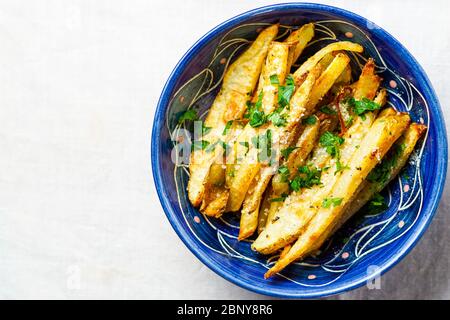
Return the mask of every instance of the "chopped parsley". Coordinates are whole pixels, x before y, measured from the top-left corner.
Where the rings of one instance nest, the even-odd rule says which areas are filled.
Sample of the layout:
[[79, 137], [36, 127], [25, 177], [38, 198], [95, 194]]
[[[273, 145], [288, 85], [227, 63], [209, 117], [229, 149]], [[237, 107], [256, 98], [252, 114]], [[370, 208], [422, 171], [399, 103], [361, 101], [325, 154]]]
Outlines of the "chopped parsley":
[[179, 123], [182, 123], [187, 120], [194, 121], [198, 119], [197, 113], [194, 109], [190, 109], [181, 114], [181, 115], [178, 120]]
[[283, 86], [279, 85], [278, 96], [278, 105], [282, 108], [283, 108], [289, 105], [289, 102], [295, 90], [295, 83], [294, 79], [291, 74], [286, 77], [285, 85]]
[[322, 106], [320, 109], [321, 112], [328, 115], [336, 115], [337, 113], [333, 108], [328, 105], [324, 105], [326, 106]]
[[322, 203], [322, 207], [325, 208], [330, 208], [332, 204], [333, 207], [339, 206], [342, 202], [343, 198], [325, 198]]
[[255, 104], [250, 103], [252, 102], [247, 102], [247, 112], [244, 116], [244, 118], [249, 119], [249, 124], [253, 127], [258, 127], [266, 123], [267, 121], [267, 117], [262, 109], [263, 90], [258, 94], [258, 99]]
[[231, 120], [227, 122], [224, 129], [222, 133], [222, 135], [227, 135], [233, 123], [233, 120]]
[[367, 178], [370, 182], [376, 183], [383, 184], [387, 183], [390, 179], [391, 173], [393, 169], [397, 166], [398, 160], [401, 154], [405, 148], [405, 144], [396, 144], [386, 157], [370, 172]]
[[278, 168], [278, 172], [281, 176], [282, 183], [283, 182], [287, 182], [289, 178], [290, 172], [289, 168], [285, 165], [283, 165]]
[[287, 116], [285, 113], [281, 113], [280, 110], [277, 110], [273, 112], [266, 118], [269, 120], [277, 127], [285, 126], [287, 123]]
[[281, 150], [281, 153], [285, 160], [286, 159], [289, 157], [289, 156], [294, 150], [300, 148], [298, 147], [291, 147], [291, 146]]
[[304, 125], [312, 125], [316, 124], [317, 120], [318, 119], [314, 116], [309, 116], [302, 120], [302, 122]]
[[347, 99], [347, 101], [346, 101], [348, 105], [353, 111], [356, 115], [360, 116], [364, 121], [365, 119], [365, 113], [372, 111], [378, 110], [381, 106], [373, 101], [367, 98], [364, 98], [360, 100], [358, 100], [352, 97], [352, 98]]
[[300, 166], [298, 169], [298, 175], [294, 179], [290, 181], [290, 186], [292, 190], [297, 191], [303, 188], [310, 188], [314, 185], [321, 185], [320, 177], [321, 179], [321, 170], [316, 167], [310, 166]]
[[380, 213], [384, 211], [388, 208], [388, 206], [385, 201], [385, 198], [381, 195], [378, 193], [376, 193], [368, 204], [366, 208], [367, 208], [367, 213], [370, 214], [376, 214]]
[[328, 131], [327, 131], [320, 137], [319, 142], [323, 148], [324, 147], [325, 147], [327, 152], [331, 157], [336, 158], [336, 173], [346, 168], [340, 161], [340, 147], [343, 143], [344, 142], [344, 138], [343, 138]]
[[270, 76], [270, 81], [272, 85], [279, 85], [279, 83], [280, 83], [277, 75], [275, 74], [274, 74]]

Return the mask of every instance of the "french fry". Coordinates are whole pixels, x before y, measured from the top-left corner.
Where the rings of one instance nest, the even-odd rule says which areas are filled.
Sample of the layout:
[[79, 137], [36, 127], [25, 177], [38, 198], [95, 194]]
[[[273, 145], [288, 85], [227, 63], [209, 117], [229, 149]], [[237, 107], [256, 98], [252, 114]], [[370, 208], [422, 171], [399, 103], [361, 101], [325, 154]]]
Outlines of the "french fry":
[[314, 68], [321, 59], [328, 54], [335, 51], [346, 50], [360, 53], [363, 52], [363, 48], [361, 45], [347, 41], [342, 41], [340, 42], [336, 42], [328, 45], [317, 52], [312, 56], [298, 69], [294, 72], [294, 77], [297, 81], [301, 79], [307, 73]]
[[378, 181], [365, 181], [363, 184], [362, 190], [356, 194], [350, 202], [343, 215], [334, 229], [332, 233], [333, 233], [338, 229], [351, 217], [357, 212], [368, 202], [372, 199], [374, 195], [382, 190], [397, 176], [408, 160], [416, 144], [427, 128], [424, 124], [412, 123], [391, 149], [378, 166], [383, 167], [386, 171], [386, 177], [384, 177]]
[[[283, 258], [278, 260], [276, 264], [265, 274], [265, 279], [279, 272], [292, 262], [303, 257], [308, 253], [319, 248], [327, 238], [338, 222], [340, 217], [343, 213], [345, 207], [354, 193], [370, 172], [376, 165], [405, 130], [410, 122], [410, 118], [408, 114], [399, 114], [392, 116], [384, 117], [376, 120], [363, 140], [360, 147], [355, 153], [350, 161], [351, 165], [349, 169], [344, 171], [334, 185], [331, 192], [324, 200], [321, 207], [289, 251]], [[327, 199], [333, 200], [331, 204], [325, 205]]]
[[285, 42], [293, 44], [292, 49], [289, 54], [288, 64], [289, 68], [297, 60], [303, 51], [306, 46], [314, 36], [314, 23], [310, 23], [304, 25], [300, 28], [292, 32], [287, 38]]
[[[225, 188], [225, 166], [225, 160], [220, 163], [213, 163], [210, 168], [210, 171], [208, 175], [203, 198], [201, 203], [200, 210], [204, 214], [218, 218], [224, 212], [228, 198], [228, 189]], [[233, 121], [227, 130], [222, 133], [222, 135], [226, 141], [233, 141], [241, 134], [243, 127], [240, 121]]]
[[[253, 43], [228, 69], [225, 74], [220, 92], [215, 99], [209, 111], [205, 121], [205, 126], [213, 128], [204, 138], [211, 143], [214, 143], [222, 133], [227, 121], [241, 118], [246, 106], [246, 102], [248, 99], [248, 93], [254, 90], [259, 77], [260, 72], [271, 43], [278, 33], [278, 25], [272, 25], [261, 32]], [[204, 194], [205, 184], [209, 173], [210, 167], [218, 157], [222, 157], [214, 152], [208, 153], [203, 150], [197, 150], [191, 153], [190, 166], [190, 178], [188, 184], [188, 196], [192, 205], [196, 207], [200, 205]]]
[[272, 187], [270, 183], [264, 194], [260, 210], [258, 216], [258, 234], [260, 234], [265, 228], [269, 213], [271, 206], [273, 203], [273, 201], [271, 201], [272, 197]]
[[[323, 171], [321, 179], [322, 185], [317, 185], [313, 186], [309, 189], [303, 189], [301, 193], [295, 192], [289, 195], [279, 210], [276, 211], [276, 218], [269, 220], [268, 218], [265, 230], [261, 233], [252, 245], [253, 249], [264, 254], [269, 254], [283, 247], [296, 239], [299, 235], [305, 226], [316, 213], [319, 208], [322, 201], [330, 191], [336, 180], [343, 172], [336, 172], [332, 169], [328, 169]], [[367, 112], [364, 118], [357, 117], [352, 126], [348, 129], [344, 135], [344, 141], [340, 148], [340, 152], [341, 162], [344, 167], [349, 165], [349, 162], [358, 145], [367, 133], [375, 118], [375, 113]], [[381, 81], [381, 79], [374, 74], [374, 62], [369, 60], [355, 86], [354, 96], [361, 98], [363, 92], [373, 95], [365, 97], [372, 100]], [[317, 168], [322, 169], [326, 167], [333, 168], [336, 166], [336, 159], [332, 159], [325, 149], [319, 146], [313, 153], [312, 164]], [[357, 85], [360, 81], [365, 85]], [[366, 81], [366, 78], [372, 79], [372, 81]]]
[[[342, 53], [338, 53], [332, 61], [325, 70], [323, 74], [317, 81], [313, 89], [308, 101], [306, 110], [309, 110], [315, 107], [322, 98], [324, 96], [346, 68], [350, 61], [350, 58], [346, 55]], [[334, 76], [328, 76], [332, 74]]]

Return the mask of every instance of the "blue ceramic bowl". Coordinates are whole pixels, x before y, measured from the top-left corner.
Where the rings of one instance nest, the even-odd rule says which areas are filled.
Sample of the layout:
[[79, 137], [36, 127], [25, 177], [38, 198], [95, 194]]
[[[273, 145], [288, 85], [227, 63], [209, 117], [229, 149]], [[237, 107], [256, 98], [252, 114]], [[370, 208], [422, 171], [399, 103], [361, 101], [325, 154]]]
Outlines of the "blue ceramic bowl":
[[[315, 4], [298, 3], [273, 5], [246, 12], [221, 24], [209, 32], [193, 45], [176, 66], [165, 85], [158, 104], [153, 125], [151, 155], [154, 180], [163, 209], [176, 232], [190, 250], [205, 264], [219, 275], [240, 286], [262, 294], [283, 297], [311, 298], [334, 294], [360, 286], [392, 267], [413, 248], [432, 220], [442, 192], [446, 175], [447, 155], [447, 140], [444, 122], [436, 95], [423, 69], [405, 48], [387, 32], [365, 18], [338, 8]], [[402, 111], [408, 111], [414, 121], [425, 123], [429, 128], [426, 135], [421, 141], [402, 174], [385, 190], [384, 195], [390, 204], [388, 210], [375, 216], [368, 215], [363, 210], [343, 227], [324, 247], [321, 254], [290, 266], [279, 275], [267, 280], [262, 277], [276, 257], [262, 256], [250, 250], [251, 241], [237, 242], [238, 222], [236, 216], [226, 215], [220, 220], [205, 217], [189, 204], [186, 190], [188, 175], [187, 167], [180, 157], [172, 157], [172, 150], [181, 136], [186, 135], [184, 127], [177, 124], [178, 116], [189, 107], [196, 106], [203, 115], [216, 95], [223, 72], [230, 60], [242, 51], [265, 25], [277, 22], [281, 23], [281, 36], [290, 29], [312, 21], [316, 23], [316, 36], [307, 51], [313, 52], [326, 44], [338, 40], [352, 40], [365, 46], [364, 55], [353, 55], [353, 68], [357, 74], [367, 57], [373, 57], [384, 80], [383, 86], [389, 90], [389, 104]]]

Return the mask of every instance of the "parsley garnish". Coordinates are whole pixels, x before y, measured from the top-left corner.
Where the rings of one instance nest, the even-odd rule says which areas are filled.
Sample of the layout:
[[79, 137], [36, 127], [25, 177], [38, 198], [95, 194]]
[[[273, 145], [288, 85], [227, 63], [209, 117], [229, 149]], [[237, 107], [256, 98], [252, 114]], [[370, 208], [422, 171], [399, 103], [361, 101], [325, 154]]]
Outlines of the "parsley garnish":
[[314, 116], [309, 116], [305, 118], [302, 121], [303, 124], [306, 125], [312, 125], [316, 124], [317, 120], [318, 119]]
[[336, 173], [346, 168], [347, 167], [344, 167], [340, 161], [340, 145], [342, 145], [345, 139], [328, 131], [321, 136], [319, 141], [321, 145], [321, 146], [326, 148], [327, 153], [331, 155], [331, 157], [336, 158]]
[[289, 168], [285, 165], [283, 165], [278, 168], [278, 172], [281, 176], [282, 183], [283, 182], [287, 182], [290, 174]]
[[378, 183], [383, 184], [389, 181], [392, 169], [397, 165], [398, 159], [406, 146], [403, 144], [398, 145], [397, 143], [389, 153], [389, 155], [383, 158], [382, 162], [377, 165], [369, 174], [367, 178], [370, 182]]
[[289, 156], [294, 150], [300, 148], [298, 147], [291, 147], [291, 146], [286, 148], [282, 150], [281, 149], [281, 153], [285, 160], [286, 159], [289, 157]]
[[247, 102], [247, 113], [243, 117], [249, 119], [249, 124], [253, 127], [258, 127], [262, 125], [267, 122], [267, 117], [262, 109], [263, 90], [258, 94], [258, 99], [255, 104], [253, 104], [249, 102]]
[[337, 113], [333, 108], [327, 105], [323, 106], [320, 109], [321, 112], [328, 115], [336, 115]]
[[183, 123], [184, 121], [189, 120], [194, 121], [198, 119], [197, 113], [194, 109], [190, 109], [181, 114], [181, 115], [178, 120], [179, 123]]
[[339, 206], [342, 202], [343, 198], [325, 198], [322, 203], [322, 207], [325, 208], [330, 208], [332, 204], [333, 206], [334, 207]]
[[356, 100], [356, 99], [352, 97], [347, 100], [347, 102], [350, 108], [359, 116], [364, 120], [365, 120], [365, 113], [370, 111], [374, 111], [380, 109], [381, 106], [373, 101], [367, 98], [364, 98], [360, 100]]
[[376, 193], [371, 200], [367, 206], [367, 213], [370, 214], [376, 214], [380, 213], [384, 211], [388, 208], [388, 206], [385, 201], [384, 197], [378, 193]]
[[345, 125], [347, 128], [351, 126], [353, 123], [353, 116], [349, 116], [347, 120], [345, 121]]
[[228, 131], [229, 131], [233, 123], [233, 120], [231, 120], [227, 122], [224, 129], [222, 133], [222, 135], [227, 135]]
[[310, 166], [300, 166], [298, 169], [298, 174], [290, 183], [291, 190], [298, 191], [302, 188], [310, 188], [314, 185], [321, 185], [320, 177], [321, 179], [321, 170], [316, 167]]
[[289, 102], [295, 90], [295, 83], [294, 79], [292, 75], [288, 75], [286, 79], [286, 84], [283, 86], [279, 86], [278, 95], [278, 103], [281, 108], [283, 108], [289, 105]]
[[279, 80], [277, 75], [275, 74], [274, 74], [270, 76], [270, 81], [272, 85], [279, 85]]
[[267, 117], [268, 121], [269, 120], [277, 127], [285, 126], [287, 122], [286, 117], [288, 116], [285, 114], [281, 114], [279, 110], [276, 110]]

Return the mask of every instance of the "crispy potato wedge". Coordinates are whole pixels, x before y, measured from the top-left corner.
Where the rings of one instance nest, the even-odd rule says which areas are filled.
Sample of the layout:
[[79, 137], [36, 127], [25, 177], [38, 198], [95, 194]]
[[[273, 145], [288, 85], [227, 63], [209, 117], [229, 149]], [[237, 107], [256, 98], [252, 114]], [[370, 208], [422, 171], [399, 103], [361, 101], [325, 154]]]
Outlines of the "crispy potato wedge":
[[270, 183], [269, 184], [269, 185], [265, 191], [258, 216], [258, 228], [257, 230], [259, 235], [265, 228], [266, 224], [269, 213], [271, 206], [271, 205], [275, 202], [271, 201], [272, 197], [272, 187]]
[[[228, 198], [228, 189], [225, 188], [226, 161], [222, 161], [221, 163], [213, 163], [210, 168], [210, 171], [207, 178], [207, 182], [205, 184], [205, 189], [200, 209], [201, 212], [209, 216], [218, 217], [224, 212]], [[222, 133], [223, 139], [227, 141], [235, 141], [238, 136], [242, 133], [243, 127], [242, 123], [239, 121], [233, 121], [227, 130]]]
[[304, 63], [303, 63], [301, 67], [295, 71], [294, 75], [295, 81], [302, 79], [302, 77], [316, 66], [323, 57], [332, 52], [343, 50], [356, 52], [360, 53], [364, 50], [362, 46], [358, 44], [347, 41], [338, 42], [332, 43], [318, 51], [312, 56]]
[[294, 31], [286, 38], [285, 42], [293, 44], [292, 48], [289, 53], [288, 66], [290, 67], [294, 63], [295, 63], [303, 51], [306, 46], [311, 40], [314, 36], [314, 30], [315, 28], [313, 23], [309, 23], [304, 25], [300, 28]]
[[[215, 142], [222, 133], [227, 121], [241, 118], [246, 108], [247, 94], [255, 89], [261, 70], [263, 64], [268, 52], [271, 43], [278, 33], [278, 25], [272, 25], [261, 32], [249, 48], [233, 62], [226, 72], [223, 81], [221, 89], [213, 103], [209, 111], [205, 121], [205, 126], [213, 128], [205, 139], [211, 143]], [[217, 152], [208, 153], [203, 150], [198, 150], [191, 153], [190, 166], [190, 178], [188, 184], [188, 197], [192, 204], [196, 207], [201, 204], [210, 167], [217, 158], [222, 156], [215, 153]]]
[[257, 228], [258, 224], [258, 218], [259, 208], [263, 194], [273, 175], [273, 168], [265, 166], [266, 167], [261, 168], [255, 177], [250, 187], [247, 192], [243, 206], [241, 212], [240, 226], [238, 240], [242, 240], [247, 238], [253, 234]]
[[[297, 238], [304, 227], [316, 213], [320, 206], [322, 201], [327, 195], [337, 179], [342, 172], [335, 174], [335, 169], [328, 169], [322, 173], [321, 181], [323, 186], [313, 186], [309, 189], [303, 189], [302, 192], [295, 192], [289, 195], [279, 210], [276, 211], [276, 218], [267, 221], [266, 228], [258, 237], [253, 244], [252, 248], [257, 251], [264, 254], [269, 254], [283, 247]], [[340, 148], [341, 162], [344, 166], [348, 166], [351, 158], [356, 149], [368, 131], [374, 120], [375, 116], [374, 112], [368, 112], [365, 116], [365, 118], [357, 117], [353, 124], [344, 135], [344, 141]], [[372, 99], [376, 92], [373, 87], [377, 88], [382, 80], [378, 77], [374, 76], [374, 63], [369, 61], [366, 65], [358, 81], [366, 83], [370, 90], [363, 86], [355, 85], [355, 90], [354, 95], [360, 97], [360, 90], [366, 92], [372, 93], [372, 96], [367, 96], [368, 99]], [[320, 150], [320, 146], [313, 152], [312, 164], [318, 168], [323, 168], [327, 167], [332, 168], [336, 168], [336, 159], [332, 159], [326, 150]], [[372, 78], [375, 83], [365, 81], [366, 77]], [[276, 220], [276, 224], [271, 222]]]
[[370, 172], [387, 152], [393, 144], [401, 135], [410, 123], [410, 118], [408, 114], [399, 114], [392, 116], [384, 117], [376, 120], [361, 143], [361, 147], [357, 150], [350, 161], [351, 165], [348, 170], [345, 170], [335, 183], [330, 193], [324, 201], [327, 199], [332, 199], [334, 204], [324, 205], [325, 201], [289, 251], [283, 258], [278, 260], [276, 264], [265, 274], [265, 279], [284, 269], [287, 265], [296, 260], [303, 257], [308, 253], [319, 248], [328, 237], [330, 233], [338, 222], [344, 211], [343, 210], [355, 192]]
[[383, 159], [379, 166], [386, 168], [388, 172], [386, 178], [379, 181], [365, 181], [362, 190], [355, 195], [352, 201], [351, 200], [343, 215], [336, 226], [333, 231], [334, 232], [339, 228], [351, 217], [363, 207], [368, 202], [372, 199], [374, 195], [382, 190], [396, 177], [407, 162], [411, 154], [414, 150], [416, 144], [427, 128], [424, 124], [412, 123], [400, 138], [396, 142], [388, 153]]
[[316, 106], [323, 96], [324, 96], [346, 68], [350, 61], [350, 58], [345, 54], [339, 53], [334, 58], [317, 81], [315, 85], [309, 98], [307, 106], [307, 110], [311, 109]]

